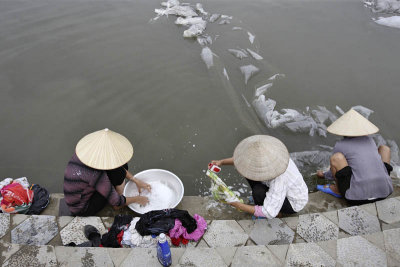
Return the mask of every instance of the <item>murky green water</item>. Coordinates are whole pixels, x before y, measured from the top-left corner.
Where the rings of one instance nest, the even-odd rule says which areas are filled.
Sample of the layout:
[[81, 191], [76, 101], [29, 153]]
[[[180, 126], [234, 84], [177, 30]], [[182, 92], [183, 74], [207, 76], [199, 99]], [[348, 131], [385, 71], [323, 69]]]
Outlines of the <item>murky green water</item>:
[[[286, 74], [286, 78], [275, 82], [267, 96], [279, 101], [277, 108], [295, 108], [303, 110], [308, 106], [322, 105], [333, 111], [337, 104], [345, 110], [359, 103], [376, 111], [370, 118], [381, 130], [383, 137], [399, 141], [400, 126], [396, 117], [400, 112], [398, 88], [400, 88], [399, 63], [400, 31], [373, 24], [370, 12], [359, 0], [339, 1], [330, 0], [312, 1], [235, 1], [215, 0], [202, 2], [206, 11], [231, 15], [256, 36], [255, 45], [265, 60], [256, 64], [262, 69], [246, 86], [238, 67], [242, 63], [227, 52], [227, 48], [246, 47], [249, 42], [244, 32], [230, 30], [234, 25], [208, 24], [207, 32], [218, 37], [210, 48], [220, 57], [209, 71], [200, 57], [201, 47], [196, 41], [182, 39], [183, 28], [173, 24], [174, 17], [163, 17], [151, 24], [148, 20], [155, 16], [154, 9], [160, 7], [160, 1], [150, 0], [142, 1], [38, 0], [32, 1], [0, 0], [0, 135], [1, 145], [0, 178], [27, 176], [31, 182], [42, 184], [53, 192], [61, 192], [64, 169], [75, 148], [77, 141], [87, 133], [107, 127], [124, 135], [134, 144], [135, 154], [129, 165], [134, 172], [150, 168], [164, 168], [176, 173], [184, 182], [186, 195], [198, 194], [206, 189], [209, 183], [203, 172], [210, 160], [230, 156], [238, 142], [249, 135], [263, 133], [273, 134], [283, 140], [291, 151], [310, 150], [319, 144], [333, 145], [335, 138], [311, 137], [305, 134], [295, 134], [283, 129], [268, 129], [257, 117], [252, 107], [248, 107], [243, 97], [252, 102], [255, 86], [263, 84], [272, 75], [278, 72]], [[231, 184], [242, 181], [232, 168], [224, 168], [223, 175]], [[226, 68], [231, 79], [227, 83], [221, 74], [222, 62]]]

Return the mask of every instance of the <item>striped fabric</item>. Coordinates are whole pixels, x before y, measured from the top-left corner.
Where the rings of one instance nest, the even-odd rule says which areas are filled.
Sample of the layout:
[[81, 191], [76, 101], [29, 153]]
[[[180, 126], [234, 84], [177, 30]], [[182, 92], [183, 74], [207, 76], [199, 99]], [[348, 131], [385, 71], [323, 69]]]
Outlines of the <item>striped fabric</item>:
[[68, 206], [71, 213], [75, 215], [83, 214], [87, 209], [90, 198], [96, 191], [106, 198], [111, 206], [120, 206], [125, 204], [125, 198], [117, 193], [114, 187], [111, 183], [105, 171], [93, 169], [83, 164], [74, 153], [66, 168], [64, 175], [64, 191], [65, 201]]

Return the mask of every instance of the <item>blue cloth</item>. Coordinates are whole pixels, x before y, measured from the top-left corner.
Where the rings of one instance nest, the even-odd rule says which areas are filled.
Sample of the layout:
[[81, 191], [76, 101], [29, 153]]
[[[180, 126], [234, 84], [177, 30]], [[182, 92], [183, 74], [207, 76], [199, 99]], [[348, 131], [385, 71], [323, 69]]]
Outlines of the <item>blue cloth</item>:
[[[345, 198], [351, 200], [365, 200], [373, 198], [385, 198], [393, 192], [393, 187], [391, 179], [379, 154], [375, 143], [371, 137], [367, 136], [360, 137], [346, 137], [337, 142], [333, 150], [333, 153], [341, 152], [345, 157], [352, 170], [352, 175], [350, 184], [350, 188], [346, 191]], [[328, 179], [332, 177], [332, 173], [329, 171], [324, 174]]]

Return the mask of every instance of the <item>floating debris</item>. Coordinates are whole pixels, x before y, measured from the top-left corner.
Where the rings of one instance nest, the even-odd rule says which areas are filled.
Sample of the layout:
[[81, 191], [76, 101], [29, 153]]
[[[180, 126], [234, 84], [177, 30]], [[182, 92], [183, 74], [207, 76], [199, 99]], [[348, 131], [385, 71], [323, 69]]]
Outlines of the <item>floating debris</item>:
[[247, 32], [248, 34], [250, 43], [253, 44], [255, 39], [255, 35], [251, 34], [253, 33]]
[[233, 27], [232, 30], [234, 31], [243, 30], [243, 28], [241, 27]]
[[370, 109], [360, 105], [356, 105], [358, 106], [353, 106], [352, 109], [358, 112], [366, 118], [368, 119], [369, 117], [374, 111]]
[[208, 15], [208, 13], [204, 11], [203, 7], [201, 3], [197, 3], [196, 6], [196, 10], [198, 10], [201, 14], [206, 15]]
[[206, 35], [202, 35], [204, 36], [199, 36], [197, 37], [197, 41], [200, 45], [204, 46], [211, 45], [213, 41], [211, 37], [212, 36]]
[[219, 14], [212, 14], [209, 19], [210, 22], [212, 23], [216, 21], [220, 18], [221, 15]]
[[241, 49], [242, 50], [234, 49], [228, 49], [229, 52], [236, 57], [240, 59], [246, 58], [248, 57], [248, 53], [245, 50]]
[[278, 78], [284, 78], [285, 76], [285, 74], [278, 74], [280, 73], [276, 74], [270, 77], [268, 80], [272, 80], [270, 81], [275, 80]]
[[226, 24], [230, 24], [231, 21], [227, 19], [224, 19], [220, 20], [219, 24], [222, 25]]
[[223, 69], [223, 74], [228, 81], [229, 81], [229, 78], [226, 68]]
[[210, 48], [208, 47], [204, 47], [201, 52], [201, 57], [202, 59], [205, 63], [208, 69], [213, 66], [213, 54]]
[[258, 87], [255, 91], [255, 97], [259, 97], [261, 95], [266, 93], [269, 88], [273, 86], [273, 83], [269, 83], [264, 85], [260, 87]]
[[244, 74], [245, 78], [245, 84], [247, 84], [248, 80], [254, 75], [259, 72], [259, 68], [255, 67], [255, 66], [250, 64], [250, 65], [241, 66], [240, 69], [243, 74]]
[[258, 54], [250, 49], [248, 47], [247, 50], [251, 55], [254, 59], [258, 60], [262, 60], [264, 58]]

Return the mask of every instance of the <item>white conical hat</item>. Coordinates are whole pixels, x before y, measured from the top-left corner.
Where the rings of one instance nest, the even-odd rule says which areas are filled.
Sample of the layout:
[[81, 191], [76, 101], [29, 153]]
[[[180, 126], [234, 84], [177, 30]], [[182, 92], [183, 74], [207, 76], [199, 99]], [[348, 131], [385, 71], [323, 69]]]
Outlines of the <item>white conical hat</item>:
[[251, 180], [258, 181], [263, 181], [275, 178], [286, 171], [289, 161], [289, 154], [285, 145], [278, 139], [274, 137], [266, 135], [254, 135], [242, 140], [235, 149], [233, 157], [234, 165], [238, 172], [245, 177]]
[[376, 126], [358, 112], [352, 109], [351, 109], [340, 117], [327, 128], [327, 131], [333, 134], [343, 136], [353, 137], [360, 136], [364, 136], [377, 133], [380, 129]]
[[128, 139], [121, 135], [106, 128], [106, 129], [97, 131], [84, 136], [78, 143], [76, 147], [76, 153], [81, 162], [88, 166], [96, 169], [105, 170], [114, 169], [123, 165], [131, 159], [133, 155], [133, 148]]

